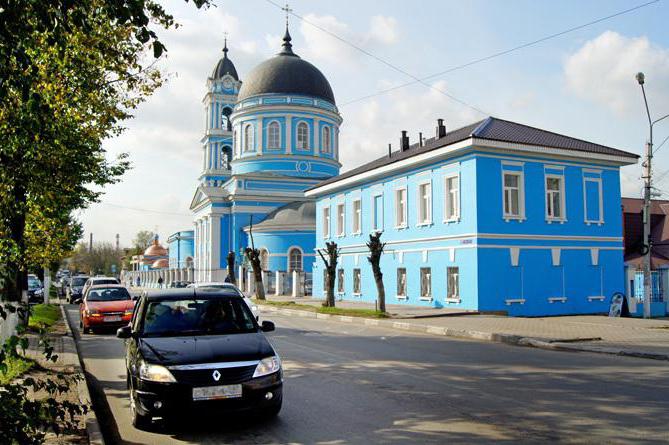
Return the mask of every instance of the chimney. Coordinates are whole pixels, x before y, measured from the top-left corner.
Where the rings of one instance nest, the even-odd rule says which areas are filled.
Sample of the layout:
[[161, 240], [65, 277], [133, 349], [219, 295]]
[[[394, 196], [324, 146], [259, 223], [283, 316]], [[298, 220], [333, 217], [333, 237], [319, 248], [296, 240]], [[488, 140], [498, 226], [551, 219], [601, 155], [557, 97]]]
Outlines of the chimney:
[[436, 134], [436, 138], [439, 139], [445, 136], [446, 134], [446, 128], [444, 124], [443, 125], [444, 120], [442, 119], [438, 119], [437, 121]]
[[407, 132], [408, 131], [404, 130], [401, 132], [400, 147], [402, 152], [407, 151], [409, 148], [409, 137], [407, 136]]
[[390, 158], [392, 155], [392, 144], [389, 143], [388, 146], [388, 157]]
[[423, 145], [423, 136], [422, 132], [419, 132], [419, 146], [422, 147]]

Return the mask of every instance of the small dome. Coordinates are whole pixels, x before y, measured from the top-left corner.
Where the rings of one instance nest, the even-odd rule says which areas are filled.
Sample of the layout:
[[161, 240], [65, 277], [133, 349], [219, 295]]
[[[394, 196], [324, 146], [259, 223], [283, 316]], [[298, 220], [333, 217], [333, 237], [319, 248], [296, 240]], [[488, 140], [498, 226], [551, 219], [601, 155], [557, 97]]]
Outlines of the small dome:
[[314, 202], [310, 201], [298, 201], [292, 202], [270, 212], [265, 219], [253, 227], [260, 229], [270, 229], [274, 227], [282, 227], [284, 226], [295, 227], [307, 225], [315, 225], [316, 217], [316, 206]]
[[328, 81], [318, 68], [293, 53], [290, 35], [286, 29], [282, 51], [272, 58], [263, 62], [251, 71], [240, 90], [238, 100], [240, 101], [256, 95], [281, 93], [286, 94], [295, 94], [320, 98], [335, 104], [334, 94]]
[[158, 240], [158, 239], [157, 235], [154, 239], [153, 244], [147, 248], [144, 252], [143, 256], [166, 256], [168, 255], [168, 251], [162, 246], [160, 244]]
[[223, 50], [224, 56], [220, 59], [215, 68], [212, 74], [212, 79], [219, 79], [223, 77], [227, 74], [231, 76], [236, 80], [239, 81], [239, 78], [235, 67], [233, 63], [227, 56], [228, 50], [226, 40]]
[[162, 259], [157, 260], [150, 266], [154, 269], [160, 269], [167, 268], [169, 267], [169, 263], [168, 259], [164, 258]]

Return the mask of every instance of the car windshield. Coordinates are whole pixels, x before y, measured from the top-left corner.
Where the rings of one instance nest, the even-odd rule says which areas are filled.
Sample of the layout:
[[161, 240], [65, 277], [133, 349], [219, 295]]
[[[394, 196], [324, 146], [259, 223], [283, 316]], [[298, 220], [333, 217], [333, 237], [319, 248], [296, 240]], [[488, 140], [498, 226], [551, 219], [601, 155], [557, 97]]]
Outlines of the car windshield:
[[222, 335], [248, 333], [255, 332], [256, 328], [253, 317], [248, 308], [241, 298], [237, 297], [218, 297], [202, 298], [195, 297], [191, 299], [149, 301], [145, 315], [143, 332], [145, 336], [215, 335]]
[[76, 277], [71, 280], [71, 286], [83, 286], [87, 280], [87, 278], [76, 278]]
[[131, 297], [128, 291], [124, 288], [107, 288], [105, 289], [90, 289], [87, 297], [87, 301], [113, 301], [130, 300]]
[[31, 289], [39, 288], [40, 287], [40, 283], [38, 280], [34, 279], [29, 279], [28, 282], [28, 288]]

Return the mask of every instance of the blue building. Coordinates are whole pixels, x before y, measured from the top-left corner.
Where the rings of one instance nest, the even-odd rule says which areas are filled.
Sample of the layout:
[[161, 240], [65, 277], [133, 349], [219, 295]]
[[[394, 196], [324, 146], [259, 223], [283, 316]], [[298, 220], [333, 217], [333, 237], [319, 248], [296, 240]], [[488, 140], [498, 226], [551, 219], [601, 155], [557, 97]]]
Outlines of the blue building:
[[315, 244], [315, 213], [313, 199], [305, 197], [304, 191], [339, 173], [338, 148], [339, 127], [342, 122], [330, 83], [317, 68], [293, 52], [290, 35], [287, 28], [280, 52], [251, 71], [243, 83], [228, 55], [227, 44], [223, 50], [223, 56], [207, 81], [207, 92], [203, 101], [205, 108], [205, 133], [202, 139], [203, 169], [190, 208], [194, 217], [194, 279], [199, 282], [224, 280], [227, 274], [227, 254], [231, 251], [236, 254], [242, 278], [246, 275], [244, 259], [240, 252], [252, 243], [261, 250], [263, 267], [271, 277], [274, 272], [312, 272]]
[[[403, 131], [400, 150], [325, 181], [306, 191], [306, 196], [316, 200], [316, 247], [321, 250], [327, 241], [335, 241], [341, 249], [335, 291], [341, 299], [374, 302], [377, 295], [365, 244], [368, 234], [379, 231], [387, 244], [381, 262], [387, 302], [447, 307], [522, 315], [543, 315], [600, 313], [607, 311], [612, 293], [624, 290], [622, 222], [619, 167], [636, 163], [638, 155], [492, 117], [449, 133], [439, 119], [435, 137], [412, 145]], [[324, 270], [319, 261], [314, 264], [314, 296], [324, 295]]]

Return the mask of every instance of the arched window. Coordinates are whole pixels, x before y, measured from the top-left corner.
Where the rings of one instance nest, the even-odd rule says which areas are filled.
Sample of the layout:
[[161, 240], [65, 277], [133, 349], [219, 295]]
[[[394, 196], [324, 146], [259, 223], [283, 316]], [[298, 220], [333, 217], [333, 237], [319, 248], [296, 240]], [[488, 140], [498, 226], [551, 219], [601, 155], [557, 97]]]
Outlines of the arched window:
[[295, 148], [302, 149], [309, 149], [309, 129], [308, 124], [304, 122], [300, 122], [297, 127], [297, 147]]
[[276, 121], [274, 121], [269, 124], [268, 129], [268, 149], [278, 149], [281, 147], [281, 143], [280, 138], [281, 138], [280, 131], [280, 124]]
[[232, 131], [230, 116], [232, 113], [232, 109], [229, 107], [224, 107], [222, 111], [221, 120], [221, 128], [226, 131]]
[[265, 271], [269, 270], [269, 253], [267, 249], [261, 247], [260, 252], [260, 262], [261, 268], [264, 272]]
[[245, 152], [252, 151], [253, 149], [253, 126], [249, 124], [245, 126], [244, 131], [244, 150]]
[[295, 271], [302, 272], [302, 251], [298, 248], [291, 248], [288, 253], [289, 263], [289, 272]]
[[330, 153], [331, 149], [331, 131], [330, 127], [326, 126], [322, 128], [322, 146], [321, 151], [325, 153]]
[[231, 147], [227, 146], [223, 146], [221, 152], [220, 161], [220, 168], [224, 169], [228, 169], [232, 156], [232, 151]]

